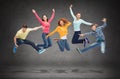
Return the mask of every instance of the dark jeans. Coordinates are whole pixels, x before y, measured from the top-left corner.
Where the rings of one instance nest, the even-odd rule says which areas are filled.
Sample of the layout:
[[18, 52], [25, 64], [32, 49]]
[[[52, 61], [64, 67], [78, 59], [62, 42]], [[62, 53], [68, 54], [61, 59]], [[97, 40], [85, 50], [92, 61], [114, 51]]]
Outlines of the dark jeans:
[[19, 46], [23, 44], [26, 44], [31, 46], [37, 51], [41, 50], [39, 49], [41, 48], [39, 48], [34, 44], [35, 43], [29, 40], [23, 39], [19, 39], [18, 37], [17, 42], [18, 47]]
[[70, 51], [70, 48], [68, 43], [66, 39], [62, 40], [64, 39], [61, 39], [57, 41], [59, 47], [61, 51], [62, 53], [66, 47], [66, 50]]
[[36, 46], [40, 47], [47, 48], [52, 46], [52, 43], [50, 37], [46, 38], [46, 36], [49, 34], [43, 33], [42, 32], [42, 37], [44, 44], [39, 44]]
[[80, 36], [78, 35], [81, 34], [81, 31], [75, 31], [72, 39], [72, 44], [76, 44], [83, 43], [85, 39], [79, 39]]

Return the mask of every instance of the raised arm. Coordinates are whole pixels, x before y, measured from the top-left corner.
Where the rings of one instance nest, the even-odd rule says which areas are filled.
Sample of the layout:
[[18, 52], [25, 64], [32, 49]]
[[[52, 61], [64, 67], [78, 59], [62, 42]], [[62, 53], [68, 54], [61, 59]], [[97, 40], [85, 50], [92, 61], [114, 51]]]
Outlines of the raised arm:
[[103, 21], [103, 25], [99, 26], [100, 29], [102, 29], [106, 27], [107, 25], [106, 21], [108, 20], [105, 18], [103, 18], [102, 21]]
[[76, 20], [76, 17], [73, 12], [72, 7], [74, 6], [70, 5], [69, 10], [70, 8], [70, 12], [74, 20], [75, 18]]
[[87, 22], [82, 19], [81, 18], [82, 23], [86, 25], [92, 25], [94, 23]]
[[55, 15], [55, 11], [56, 10], [52, 9], [52, 14], [48, 22], [50, 23], [53, 19]]
[[67, 22], [66, 27], [69, 27], [71, 24], [72, 23], [68, 21], [68, 24]]
[[42, 23], [42, 19], [38, 16], [37, 12], [33, 9], [32, 10], [32, 11], [39, 22]]

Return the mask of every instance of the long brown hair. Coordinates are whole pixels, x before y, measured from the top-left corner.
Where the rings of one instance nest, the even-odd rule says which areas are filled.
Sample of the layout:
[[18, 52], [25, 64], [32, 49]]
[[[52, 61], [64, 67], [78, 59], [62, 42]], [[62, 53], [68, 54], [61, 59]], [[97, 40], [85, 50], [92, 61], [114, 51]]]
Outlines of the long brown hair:
[[58, 25], [61, 26], [60, 21], [63, 21], [65, 25], [66, 24], [68, 23], [68, 20], [64, 18], [62, 18], [58, 21]]

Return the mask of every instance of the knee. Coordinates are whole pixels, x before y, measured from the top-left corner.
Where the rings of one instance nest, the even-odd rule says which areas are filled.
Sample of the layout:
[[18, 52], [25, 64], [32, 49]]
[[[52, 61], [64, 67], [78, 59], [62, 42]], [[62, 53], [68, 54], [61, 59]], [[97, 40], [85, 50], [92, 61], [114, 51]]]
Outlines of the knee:
[[73, 45], [74, 44], [77, 42], [73, 40], [71, 41]]
[[47, 48], [48, 46], [48, 44], [46, 44], [43, 46]]

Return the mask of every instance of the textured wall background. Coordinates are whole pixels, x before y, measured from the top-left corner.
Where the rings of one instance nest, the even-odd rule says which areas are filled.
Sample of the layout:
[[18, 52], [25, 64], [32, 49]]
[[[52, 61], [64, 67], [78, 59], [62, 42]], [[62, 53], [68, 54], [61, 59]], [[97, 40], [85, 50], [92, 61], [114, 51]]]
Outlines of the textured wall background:
[[[118, 23], [118, 6], [114, 0], [114, 4], [113, 5], [113, 1], [95, 0], [1, 0], [0, 10], [0, 65], [43, 65], [47, 66], [52, 65], [57, 66], [55, 65], [63, 66], [67, 65], [71, 66], [84, 65], [109, 65], [113, 64], [115, 65], [119, 63], [119, 57], [120, 53], [119, 44], [119, 33], [120, 29]], [[76, 52], [76, 47], [84, 47], [81, 45], [73, 45], [72, 46], [71, 41], [73, 34], [73, 29], [72, 24], [69, 30], [68, 40], [72, 51], [68, 52], [66, 51], [63, 53], [60, 52], [58, 47], [55, 41], [52, 41], [54, 45], [50, 48], [44, 53], [40, 55], [31, 47], [26, 45], [23, 45], [19, 47], [16, 54], [12, 53], [13, 42], [13, 38], [17, 31], [18, 30], [20, 29], [22, 24], [26, 23], [29, 27], [32, 27], [40, 25], [39, 23], [33, 14], [31, 10], [34, 8], [38, 13], [41, 18], [43, 14], [47, 14], [49, 19], [52, 12], [53, 7], [56, 11], [55, 17], [51, 24], [51, 31], [56, 28], [58, 19], [64, 17], [71, 21], [73, 20], [70, 14], [69, 9], [70, 4], [73, 4], [73, 10], [75, 13], [80, 12], [82, 16], [82, 20], [83, 19], [90, 22], [96, 22], [101, 24], [100, 20], [105, 16], [108, 20], [108, 26], [104, 31], [104, 33], [106, 37], [106, 53], [102, 54], [99, 49], [100, 48], [96, 48], [85, 53], [81, 55]], [[27, 38], [28, 39], [35, 42], [36, 43], [43, 43], [41, 36], [42, 32], [41, 30], [37, 30], [39, 31], [31, 32]], [[83, 33], [89, 31], [90, 29], [91, 28], [84, 25], [82, 25], [81, 28]], [[91, 43], [94, 42], [94, 38], [91, 36], [88, 37], [91, 39]], [[56, 33], [55, 35], [54, 35], [50, 38], [58, 37]]]

